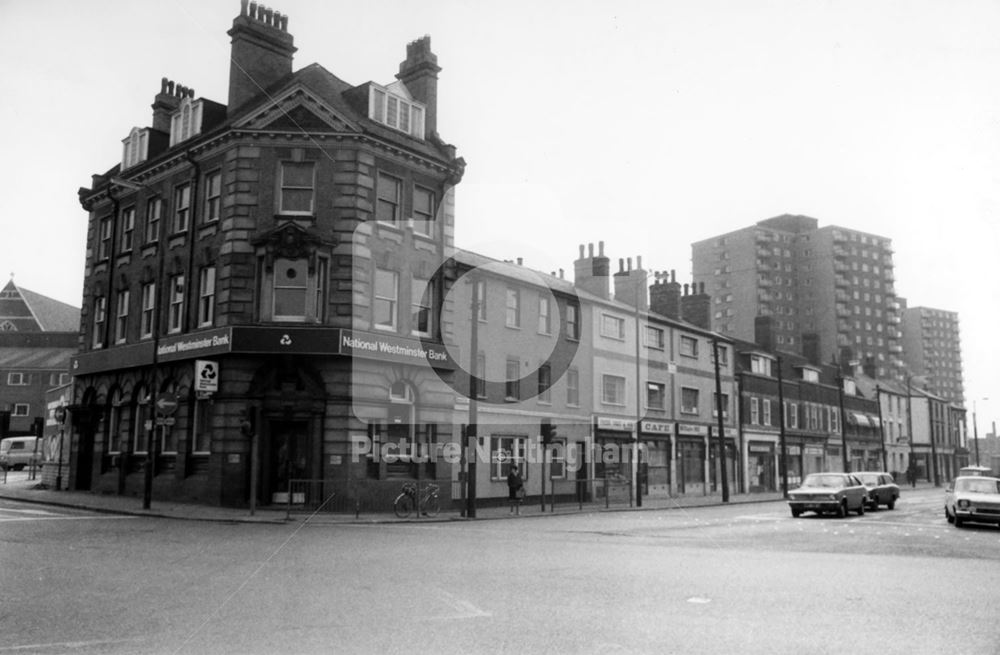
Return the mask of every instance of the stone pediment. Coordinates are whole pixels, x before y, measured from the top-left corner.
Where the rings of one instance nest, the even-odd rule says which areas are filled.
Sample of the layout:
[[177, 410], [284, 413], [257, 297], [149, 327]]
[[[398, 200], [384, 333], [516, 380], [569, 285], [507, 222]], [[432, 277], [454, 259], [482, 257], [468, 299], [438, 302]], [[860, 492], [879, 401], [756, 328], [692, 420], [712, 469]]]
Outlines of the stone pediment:
[[359, 132], [358, 127], [349, 119], [323, 102], [301, 85], [291, 89], [250, 114], [234, 126], [237, 128], [289, 132]]

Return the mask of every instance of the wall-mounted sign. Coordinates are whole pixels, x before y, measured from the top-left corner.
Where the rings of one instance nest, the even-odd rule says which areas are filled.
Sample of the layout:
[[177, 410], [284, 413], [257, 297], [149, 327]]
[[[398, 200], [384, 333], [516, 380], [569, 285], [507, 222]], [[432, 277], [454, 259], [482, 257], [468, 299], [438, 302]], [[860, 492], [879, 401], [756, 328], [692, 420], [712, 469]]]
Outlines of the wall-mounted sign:
[[219, 375], [218, 363], [210, 360], [195, 360], [195, 377], [194, 381], [195, 391], [199, 393], [214, 393], [218, 391]]

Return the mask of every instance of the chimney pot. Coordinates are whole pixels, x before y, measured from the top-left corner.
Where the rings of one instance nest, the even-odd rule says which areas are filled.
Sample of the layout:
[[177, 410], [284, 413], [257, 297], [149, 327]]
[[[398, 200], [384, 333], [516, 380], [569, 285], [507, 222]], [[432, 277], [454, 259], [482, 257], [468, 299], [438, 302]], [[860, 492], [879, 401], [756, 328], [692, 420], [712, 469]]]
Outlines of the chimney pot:
[[642, 269], [642, 258], [641, 256], [637, 256], [636, 261], [636, 268], [640, 270]]
[[583, 259], [585, 255], [585, 248], [584, 244], [580, 244], [579, 247], [579, 259]]
[[600, 240], [598, 244], [599, 248], [599, 256], [603, 257], [604, 255], [604, 244], [603, 239], [601, 242]]
[[589, 242], [588, 247], [588, 257], [593, 258], [594, 254], [594, 244]]

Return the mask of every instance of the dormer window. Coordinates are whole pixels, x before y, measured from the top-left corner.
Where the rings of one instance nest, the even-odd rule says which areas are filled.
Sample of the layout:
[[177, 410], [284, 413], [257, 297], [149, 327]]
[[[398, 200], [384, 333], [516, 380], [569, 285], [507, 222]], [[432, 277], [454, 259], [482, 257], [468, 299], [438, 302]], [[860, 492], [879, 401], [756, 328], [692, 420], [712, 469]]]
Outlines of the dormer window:
[[202, 100], [193, 100], [188, 96], [181, 100], [179, 107], [173, 113], [171, 118], [170, 143], [171, 147], [201, 133], [203, 106]]
[[815, 369], [807, 367], [801, 367], [801, 377], [803, 381], [815, 383], [819, 383], [819, 371]]
[[135, 127], [131, 131], [128, 137], [123, 140], [123, 153], [121, 166], [122, 170], [129, 168], [143, 162], [147, 159], [148, 155], [149, 132], [148, 128], [141, 128]]
[[404, 85], [400, 81], [384, 87], [373, 84], [369, 86], [369, 118], [419, 139], [424, 139], [424, 128], [425, 106], [411, 98]]

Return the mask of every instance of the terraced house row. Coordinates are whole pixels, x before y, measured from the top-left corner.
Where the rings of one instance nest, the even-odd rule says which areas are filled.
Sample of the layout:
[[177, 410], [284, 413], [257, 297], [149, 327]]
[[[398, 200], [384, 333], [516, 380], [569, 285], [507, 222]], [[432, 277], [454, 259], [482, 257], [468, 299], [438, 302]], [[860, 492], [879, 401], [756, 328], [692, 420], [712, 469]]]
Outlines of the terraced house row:
[[702, 285], [681, 285], [674, 275], [645, 271], [640, 260], [620, 260], [615, 272], [602, 244], [580, 246], [572, 280], [455, 248], [455, 192], [466, 163], [437, 132], [438, 63], [427, 36], [411, 42], [394, 78], [351, 85], [317, 64], [292, 71], [294, 47], [287, 16], [244, 1], [233, 24], [228, 102], [199, 98], [191, 88], [163, 79], [153, 101], [150, 125], [124, 129], [122, 160], [79, 191], [81, 204], [90, 213], [79, 352], [74, 359], [67, 484], [75, 489], [235, 506], [285, 502], [291, 479], [318, 481], [341, 497], [350, 497], [362, 482], [437, 481], [447, 496], [472, 492], [483, 502], [504, 498], [510, 463], [524, 463], [528, 494], [601, 496], [615, 480], [641, 496], [713, 493], [726, 481], [733, 491], [774, 490], [810, 471], [874, 465], [885, 456], [878, 403], [835, 368], [800, 355], [783, 356], [712, 331], [710, 298]]

